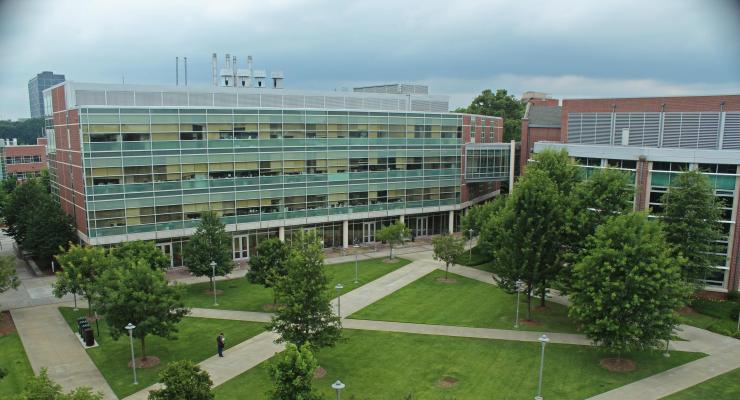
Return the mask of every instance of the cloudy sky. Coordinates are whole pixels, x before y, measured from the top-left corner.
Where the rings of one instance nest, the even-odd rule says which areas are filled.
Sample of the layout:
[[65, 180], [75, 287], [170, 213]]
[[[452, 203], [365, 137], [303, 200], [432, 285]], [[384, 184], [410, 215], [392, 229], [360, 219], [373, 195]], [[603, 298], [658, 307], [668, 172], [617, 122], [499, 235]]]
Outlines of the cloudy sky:
[[556, 97], [636, 96], [723, 93], [740, 93], [740, 6], [738, 1], [709, 0], [533, 1], [489, 0], [360, 1], [284, 0], [273, 1], [119, 0], [6, 0], [0, 2], [0, 119], [28, 117], [27, 81], [41, 70], [52, 70], [72, 80], [120, 83], [123, 74], [126, 83], [174, 83], [174, 57], [188, 56], [190, 85], [210, 82], [210, 54], [235, 54], [242, 61], [253, 54], [256, 68], [285, 71], [287, 88], [332, 89], [370, 83], [416, 82], [430, 85], [432, 93], [450, 95], [452, 106], [465, 105], [484, 88], [505, 88], [517, 96], [526, 90], [544, 91]]

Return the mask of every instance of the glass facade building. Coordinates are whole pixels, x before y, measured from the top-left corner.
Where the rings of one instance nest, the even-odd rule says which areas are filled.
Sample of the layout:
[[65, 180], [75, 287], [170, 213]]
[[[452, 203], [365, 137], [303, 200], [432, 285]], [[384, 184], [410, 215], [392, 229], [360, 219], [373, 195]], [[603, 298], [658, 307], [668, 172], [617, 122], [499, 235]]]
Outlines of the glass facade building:
[[30, 118], [40, 118], [44, 116], [43, 97], [43, 91], [48, 88], [58, 84], [65, 80], [65, 76], [62, 74], [55, 74], [50, 71], [45, 71], [38, 74], [28, 81], [28, 89], [30, 113]]
[[[501, 137], [502, 122], [499, 118], [414, 110], [373, 110], [368, 103], [397, 98], [380, 94], [352, 94], [352, 99], [361, 99], [363, 109], [334, 109], [324, 104], [323, 108], [247, 107], [189, 106], [111, 104], [116, 95], [112, 89], [95, 87], [104, 92], [104, 98], [91, 105], [95, 97], [85, 85], [66, 83], [46, 92], [48, 107], [47, 133], [54, 189], [66, 211], [75, 217], [80, 237], [89, 244], [109, 244], [138, 239], [155, 239], [172, 258], [173, 267], [181, 264], [181, 245], [195, 229], [203, 211], [215, 211], [234, 235], [234, 259], [248, 258], [261, 237], [276, 236], [287, 239], [294, 229], [320, 229], [326, 247], [344, 247], [354, 244], [375, 242], [375, 230], [403, 217], [416, 237], [453, 231], [463, 208], [475, 201], [467, 193], [495, 192], [497, 185], [492, 178], [483, 183], [466, 183], [463, 171], [465, 143], [487, 135], [489, 143]], [[188, 98], [204, 94], [233, 93], [235, 88], [211, 88], [207, 91], [187, 91]], [[134, 97], [157, 91], [139, 88]]]

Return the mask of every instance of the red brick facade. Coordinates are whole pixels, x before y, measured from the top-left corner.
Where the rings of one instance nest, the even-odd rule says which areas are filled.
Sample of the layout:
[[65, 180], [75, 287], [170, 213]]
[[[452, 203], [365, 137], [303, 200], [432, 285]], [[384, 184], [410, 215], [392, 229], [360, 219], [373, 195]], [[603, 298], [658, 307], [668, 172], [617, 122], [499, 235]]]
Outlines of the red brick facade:
[[[2, 154], [4, 158], [5, 168], [5, 175], [13, 174], [23, 176], [38, 174], [39, 172], [47, 167], [46, 147], [46, 138], [37, 138], [37, 145], [28, 145], [8, 146], [3, 148]], [[23, 159], [25, 157], [38, 157], [39, 162], [17, 162], [11, 159], [19, 158]]]

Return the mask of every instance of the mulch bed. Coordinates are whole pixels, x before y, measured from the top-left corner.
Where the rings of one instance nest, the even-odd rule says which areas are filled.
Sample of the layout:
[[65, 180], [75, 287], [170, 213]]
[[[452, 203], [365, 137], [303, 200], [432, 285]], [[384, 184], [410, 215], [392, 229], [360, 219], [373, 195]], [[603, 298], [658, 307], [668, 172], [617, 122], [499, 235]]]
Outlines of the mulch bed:
[[396, 263], [400, 261], [398, 258], [394, 258], [390, 259], [385, 258], [384, 257], [383, 262], [387, 264], [391, 264]]
[[540, 322], [536, 320], [524, 319], [520, 319], [519, 322], [519, 324], [527, 326], [540, 326], [541, 324]]
[[[136, 357], [136, 369], [144, 369], [151, 368], [160, 364], [160, 359], [155, 356], [147, 356], [145, 360], [140, 357]], [[128, 368], [130, 368], [133, 366], [129, 360], [128, 364]]]
[[437, 382], [439, 386], [445, 388], [449, 388], [454, 386], [458, 383], [458, 379], [448, 376], [444, 376]]
[[614, 358], [607, 358], [600, 360], [600, 366], [605, 369], [611, 372], [621, 372], [619, 373], [627, 372], [631, 372], [636, 370], [636, 365], [633, 360], [621, 358], [622, 359]]
[[319, 367], [316, 368], [313, 375], [314, 377], [314, 379], [321, 379], [323, 378], [327, 375], [327, 371], [323, 368], [319, 366]]
[[3, 311], [5, 312], [0, 313], [0, 337], [11, 333], [16, 332], [16, 330], [11, 314], [7, 311]]
[[692, 307], [688, 306], [685, 306], [678, 309], [678, 313], [681, 315], [690, 315], [697, 314], [697, 313]]
[[448, 278], [440, 277], [435, 280], [439, 283], [448, 284], [453, 284], [457, 283], [457, 280], [453, 278]]

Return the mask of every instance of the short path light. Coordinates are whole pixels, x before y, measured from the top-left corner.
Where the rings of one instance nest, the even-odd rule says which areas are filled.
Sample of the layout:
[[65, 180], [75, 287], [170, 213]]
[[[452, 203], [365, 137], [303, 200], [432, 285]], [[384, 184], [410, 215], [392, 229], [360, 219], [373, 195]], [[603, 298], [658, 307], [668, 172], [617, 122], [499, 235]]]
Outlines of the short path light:
[[354, 283], [357, 284], [358, 284], [358, 256], [359, 255], [355, 254], [355, 278]]
[[524, 282], [520, 279], [518, 279], [515, 283], [515, 287], [517, 292], [516, 311], [515, 329], [519, 327], [518, 321], [519, 323], [519, 317], [520, 297], [520, 293], [523, 291], [524, 287]]
[[215, 261], [213, 261], [209, 264], [212, 268], [212, 278], [213, 288], [214, 302], [214, 306], [218, 306], [217, 300], [216, 285], [215, 274], [215, 270], [217, 265]]
[[472, 241], [474, 232], [473, 228], [468, 230], [469, 234], [469, 239], [470, 243], [469, 248], [469, 260], [468, 262], [470, 263], [472, 259]]
[[133, 344], [133, 338], [132, 333], [136, 326], [131, 323], [128, 323], [125, 327], [125, 329], [129, 332], [131, 351], [132, 363], [133, 375], [134, 379], [133, 383], [138, 385], [137, 377], [135, 361], [134, 349]]
[[331, 385], [331, 386], [336, 392], [336, 399], [339, 400], [340, 400], [340, 392], [347, 386], [339, 380], [338, 380]]
[[538, 339], [541, 344], [541, 361], [539, 373], [538, 394], [535, 398], [535, 400], [543, 400], [541, 393], [543, 373], [544, 361], [544, 357], [545, 347], [547, 343], [551, 340], [544, 334]]
[[338, 304], [337, 309], [337, 313], [340, 319], [341, 319], [341, 290], [345, 287], [340, 283], [338, 283], [335, 287], [335, 288], [337, 291], [338, 296], [337, 297]]

